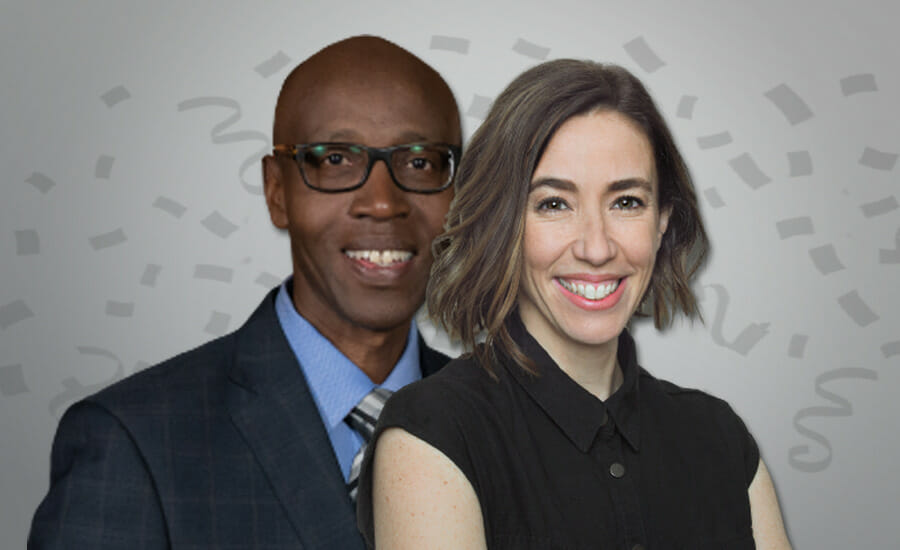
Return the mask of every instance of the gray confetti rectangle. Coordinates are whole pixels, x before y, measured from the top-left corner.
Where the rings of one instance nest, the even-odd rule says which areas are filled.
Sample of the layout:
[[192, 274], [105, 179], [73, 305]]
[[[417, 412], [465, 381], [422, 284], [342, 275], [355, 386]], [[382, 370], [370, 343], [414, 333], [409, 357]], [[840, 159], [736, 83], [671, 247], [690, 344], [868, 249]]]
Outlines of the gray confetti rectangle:
[[900, 355], [900, 341], [895, 341], [886, 343], [881, 346], [881, 350], [884, 357], [887, 358], [897, 355]]
[[810, 249], [809, 254], [815, 266], [824, 276], [837, 271], [843, 270], [845, 267], [839, 259], [833, 244], [828, 244], [816, 248]]
[[97, 160], [95, 170], [95, 177], [102, 179], [109, 179], [115, 158], [108, 155], [101, 155]]
[[854, 290], [838, 298], [838, 302], [841, 307], [851, 318], [855, 322], [860, 326], [864, 327], [880, 319], [863, 300], [857, 291]]
[[28, 393], [31, 391], [26, 384], [21, 363], [16, 365], [0, 366], [0, 394], [8, 397], [24, 393]]
[[155, 287], [158, 277], [161, 271], [161, 266], [157, 264], [148, 264], [145, 268], [140, 280], [140, 284], [144, 286], [151, 287]]
[[219, 336], [223, 335], [227, 331], [230, 320], [230, 316], [225, 313], [217, 311], [213, 311], [207, 324], [204, 329], [205, 332], [212, 335]]
[[237, 230], [238, 226], [227, 219], [223, 215], [217, 211], [215, 211], [200, 222], [204, 227], [214, 234], [222, 238], [227, 238]]
[[492, 105], [493, 101], [491, 98], [475, 94], [473, 97], [466, 114], [473, 117], [478, 118], [483, 120], [487, 115]]
[[56, 184], [54, 181], [44, 174], [37, 172], [33, 172], [25, 181], [33, 186], [44, 195], [51, 190]]
[[23, 300], [17, 300], [0, 307], [0, 329], [5, 329], [17, 323], [35, 316], [32, 311]]
[[776, 223], [776, 228], [782, 240], [792, 237], [804, 235], [810, 235], [814, 233], [813, 223], [811, 217], [798, 217], [782, 220]]
[[519, 54], [538, 60], [545, 60], [550, 52], [550, 48], [544, 47], [520, 38], [518, 38], [512, 48], [513, 51]]
[[859, 93], [870, 92], [874, 92], [878, 90], [874, 74], [856, 74], [841, 79], [840, 82], [842, 93], [845, 97]]
[[208, 264], [196, 264], [194, 272], [194, 278], [196, 279], [209, 280], [230, 283], [233, 277], [233, 269], [227, 267]]
[[112, 88], [100, 96], [101, 99], [108, 108], [112, 108], [119, 103], [132, 97], [130, 93], [124, 86], [120, 85]]
[[116, 317], [131, 317], [134, 312], [134, 302], [121, 302], [109, 300], [106, 303], [105, 313], [109, 316]]
[[627, 54], [646, 72], [652, 73], [664, 66], [665, 62], [651, 49], [649, 45], [643, 37], [638, 37], [624, 44], [624, 48]]
[[892, 195], [882, 199], [861, 205], [860, 207], [865, 217], [870, 218], [888, 213], [900, 208], [900, 206], [895, 196]]
[[808, 340], [808, 336], [801, 334], [794, 334], [789, 342], [788, 353], [789, 357], [794, 358], [803, 358]]
[[121, 244], [127, 240], [127, 238], [122, 228], [120, 228], [113, 231], [92, 237], [89, 239], [91, 247], [95, 250], [99, 250]]
[[438, 35], [433, 35], [430, 44], [430, 49], [437, 50], [451, 51], [462, 54], [467, 54], [469, 49], [470, 43], [468, 39], [446, 36]]
[[729, 164], [741, 179], [750, 187], [754, 190], [772, 181], [759, 167], [748, 152], [730, 160]]
[[887, 249], [879, 249], [879, 263], [885, 265], [900, 264], [900, 245], [896, 250]]
[[863, 152], [859, 160], [859, 164], [875, 169], [885, 171], [891, 171], [895, 166], [898, 159], [898, 154], [887, 152], [883, 152], [870, 147], [866, 147]]
[[698, 99], [699, 98], [695, 96], [683, 95], [680, 100], [677, 108], [676, 117], [687, 119], [692, 119], [694, 110]]
[[715, 188], [708, 188], [703, 191], [704, 195], [709, 203], [713, 208], [720, 208], [726, 205], [718, 192]]
[[813, 167], [811, 155], [808, 151], [796, 151], [788, 153], [788, 160], [790, 172], [789, 175], [793, 177], [807, 176], [813, 174]]
[[730, 133], [726, 131], [697, 138], [697, 142], [700, 149], [708, 149], [723, 146], [732, 143], [733, 139]]
[[763, 94], [782, 112], [782, 113], [791, 125], [795, 125], [805, 121], [813, 117], [813, 112], [802, 98], [788, 86], [785, 84], [781, 84]]
[[155, 200], [152, 206], [165, 212], [177, 218], [181, 218], [186, 210], [185, 206], [170, 198], [159, 196]]
[[40, 241], [39, 236], [36, 230], [21, 230], [15, 232], [16, 247], [17, 255], [21, 256], [34, 255], [39, 254], [40, 250]]
[[264, 78], [267, 78], [275, 74], [291, 62], [291, 58], [282, 51], [278, 51], [273, 56], [254, 67], [254, 71]]
[[270, 273], [265, 272], [261, 272], [254, 282], [257, 284], [266, 288], [273, 288], [281, 284], [282, 279], [275, 275]]

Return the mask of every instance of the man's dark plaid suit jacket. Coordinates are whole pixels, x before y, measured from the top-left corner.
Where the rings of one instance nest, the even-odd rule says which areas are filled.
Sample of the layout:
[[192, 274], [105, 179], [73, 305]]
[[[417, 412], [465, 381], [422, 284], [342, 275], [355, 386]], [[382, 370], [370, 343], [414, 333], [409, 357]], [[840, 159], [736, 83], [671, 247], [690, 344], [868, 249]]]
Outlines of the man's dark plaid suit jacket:
[[[309, 389], [276, 317], [273, 290], [243, 326], [233, 333], [128, 378], [72, 406], [60, 421], [51, 456], [51, 488], [36, 512], [28, 543], [28, 549], [157, 549], [244, 548], [267, 549], [364, 549], [364, 543], [357, 531], [355, 513], [327, 435]], [[449, 359], [420, 342], [423, 376], [434, 372]]]

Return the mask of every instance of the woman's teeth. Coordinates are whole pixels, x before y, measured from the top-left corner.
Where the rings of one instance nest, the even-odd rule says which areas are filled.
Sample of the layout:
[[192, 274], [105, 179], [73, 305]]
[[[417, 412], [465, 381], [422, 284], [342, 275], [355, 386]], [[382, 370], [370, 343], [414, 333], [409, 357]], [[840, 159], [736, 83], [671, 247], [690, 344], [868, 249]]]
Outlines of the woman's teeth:
[[411, 259], [413, 255], [412, 251], [396, 250], [346, 250], [344, 254], [353, 259], [362, 260], [384, 267], [389, 266], [393, 264], [407, 261]]
[[580, 283], [574, 283], [558, 278], [558, 280], [562, 286], [572, 293], [590, 300], [601, 300], [616, 290], [619, 284], [619, 279], [608, 283], [596, 285]]

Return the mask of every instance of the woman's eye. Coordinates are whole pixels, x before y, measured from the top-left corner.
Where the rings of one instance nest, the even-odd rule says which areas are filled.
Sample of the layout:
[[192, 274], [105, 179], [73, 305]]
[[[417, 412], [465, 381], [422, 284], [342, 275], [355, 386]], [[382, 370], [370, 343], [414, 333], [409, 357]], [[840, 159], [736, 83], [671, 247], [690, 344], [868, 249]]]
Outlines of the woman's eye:
[[626, 210], [632, 210], [637, 209], [643, 206], [644, 202], [640, 199], [636, 197], [630, 196], [624, 196], [617, 199], [614, 204], [614, 207], [619, 209]]
[[560, 210], [568, 208], [568, 206], [565, 201], [560, 198], [556, 197], [552, 197], [543, 200], [539, 202], [538, 206], [538, 210]]

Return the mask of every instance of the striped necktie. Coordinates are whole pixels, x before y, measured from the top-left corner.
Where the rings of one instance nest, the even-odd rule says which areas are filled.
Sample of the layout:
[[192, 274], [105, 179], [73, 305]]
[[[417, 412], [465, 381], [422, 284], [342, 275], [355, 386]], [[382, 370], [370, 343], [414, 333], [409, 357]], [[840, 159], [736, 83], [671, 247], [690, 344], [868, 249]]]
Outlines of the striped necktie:
[[352, 502], [356, 500], [358, 485], [358, 479], [366, 447], [374, 432], [376, 423], [385, 403], [392, 393], [391, 391], [383, 388], [376, 387], [361, 400], [347, 416], [344, 421], [365, 440], [353, 459], [347, 486]]

